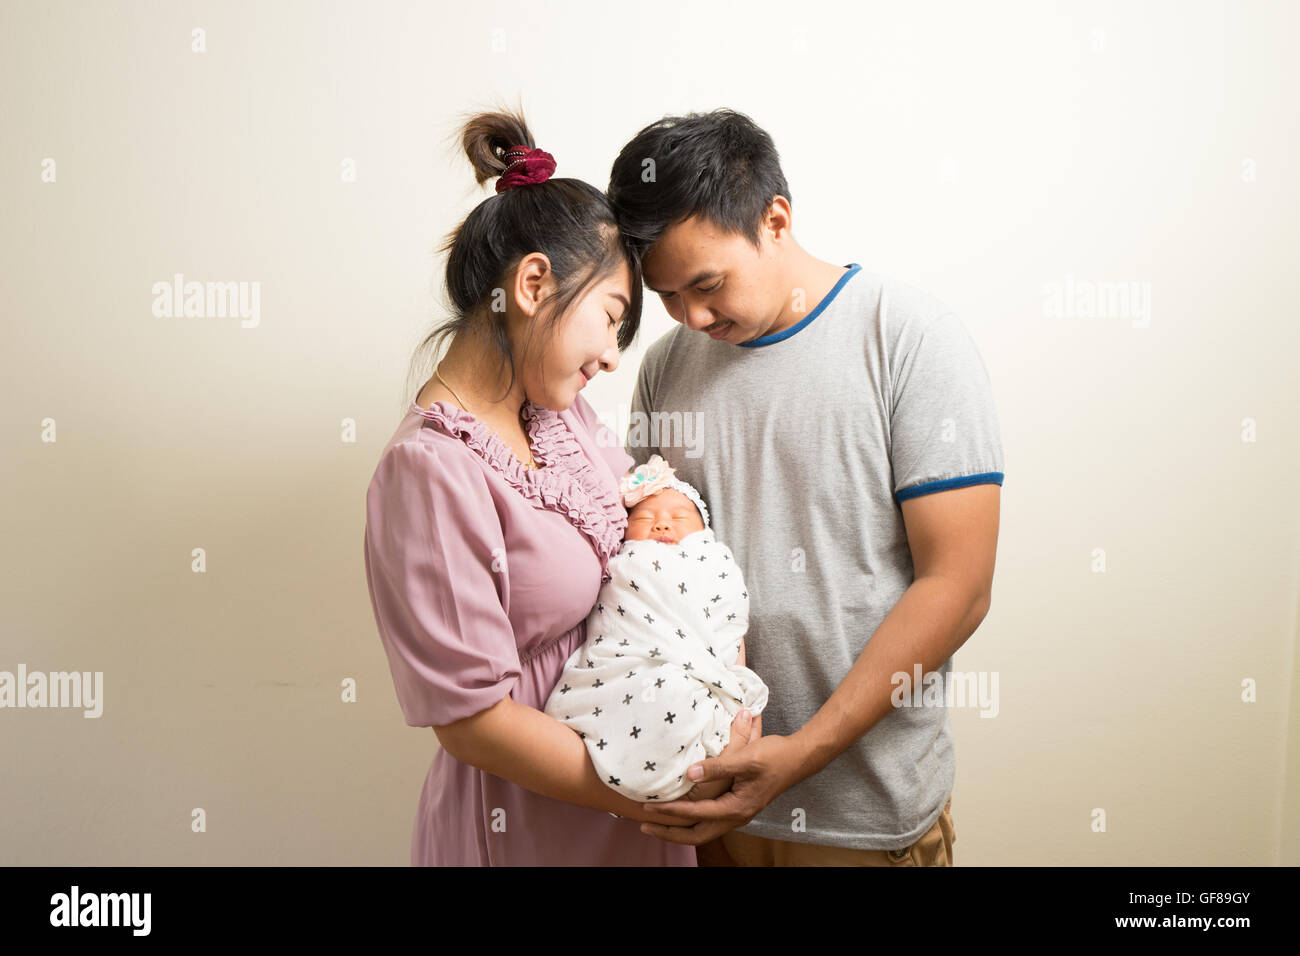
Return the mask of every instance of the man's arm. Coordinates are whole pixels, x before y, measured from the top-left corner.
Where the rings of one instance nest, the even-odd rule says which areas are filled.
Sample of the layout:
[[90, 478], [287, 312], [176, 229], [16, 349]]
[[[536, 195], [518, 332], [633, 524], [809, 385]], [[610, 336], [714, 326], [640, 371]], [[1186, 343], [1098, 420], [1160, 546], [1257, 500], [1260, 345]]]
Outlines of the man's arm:
[[935, 670], [961, 647], [982, 621], [990, 608], [999, 520], [1000, 485], [983, 484], [906, 499], [901, 506], [914, 566], [914, 580], [872, 636], [844, 680], [812, 718], [791, 736], [807, 757], [795, 782], [817, 773], [892, 710], [893, 675], [900, 672], [910, 675], [918, 661], [924, 674]]

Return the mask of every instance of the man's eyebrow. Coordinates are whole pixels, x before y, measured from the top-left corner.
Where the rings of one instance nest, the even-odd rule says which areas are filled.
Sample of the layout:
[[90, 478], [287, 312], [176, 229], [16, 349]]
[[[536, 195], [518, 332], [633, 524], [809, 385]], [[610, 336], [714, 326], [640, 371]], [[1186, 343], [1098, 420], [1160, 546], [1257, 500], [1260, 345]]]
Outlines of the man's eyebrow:
[[[698, 274], [687, 283], [687, 287], [693, 286], [706, 279], [715, 277], [722, 274], [716, 269], [706, 269]], [[656, 294], [663, 294], [666, 290], [655, 289], [646, 282], [646, 287]]]

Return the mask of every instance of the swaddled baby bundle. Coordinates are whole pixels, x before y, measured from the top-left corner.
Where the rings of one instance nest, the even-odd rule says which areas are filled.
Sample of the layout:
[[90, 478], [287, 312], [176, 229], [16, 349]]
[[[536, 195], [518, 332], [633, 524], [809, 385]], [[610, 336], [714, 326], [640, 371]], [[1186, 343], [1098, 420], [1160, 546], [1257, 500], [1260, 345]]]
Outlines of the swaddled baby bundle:
[[685, 774], [690, 765], [720, 753], [729, 741], [730, 725], [742, 707], [757, 717], [766, 705], [769, 688], [754, 671], [736, 663], [748, 624], [748, 596], [742, 575], [729, 548], [707, 526], [672, 544], [654, 540], [627, 540], [607, 564], [612, 578], [601, 587], [598, 602], [587, 619], [587, 640], [570, 657], [544, 711], [575, 729], [583, 738], [602, 781], [626, 797], [639, 801], [669, 801], [685, 795], [695, 784]]

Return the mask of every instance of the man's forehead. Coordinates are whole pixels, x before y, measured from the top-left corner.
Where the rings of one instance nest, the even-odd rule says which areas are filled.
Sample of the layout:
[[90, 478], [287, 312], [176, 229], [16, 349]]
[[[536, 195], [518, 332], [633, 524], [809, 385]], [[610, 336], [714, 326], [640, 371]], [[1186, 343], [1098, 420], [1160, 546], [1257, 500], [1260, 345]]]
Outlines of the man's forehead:
[[646, 286], [656, 292], [670, 292], [689, 287], [704, 278], [725, 272], [734, 259], [738, 237], [701, 216], [696, 215], [686, 219], [678, 220], [668, 226], [642, 258], [642, 273]]

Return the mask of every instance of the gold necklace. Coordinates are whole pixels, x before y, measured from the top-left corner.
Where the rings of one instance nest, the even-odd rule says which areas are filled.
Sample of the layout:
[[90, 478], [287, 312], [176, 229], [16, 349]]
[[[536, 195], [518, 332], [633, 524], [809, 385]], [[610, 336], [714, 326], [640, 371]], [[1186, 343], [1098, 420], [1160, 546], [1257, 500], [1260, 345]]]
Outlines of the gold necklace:
[[[448, 390], [466, 412], [471, 412], [460, 397], [455, 391], [446, 381], [441, 378], [438, 368], [435, 368], [435, 376]], [[522, 464], [528, 468], [537, 469], [532, 452], [531, 445], [529, 445], [529, 457], [527, 462]], [[525, 429], [525, 437], [528, 438], [526, 427]]]

